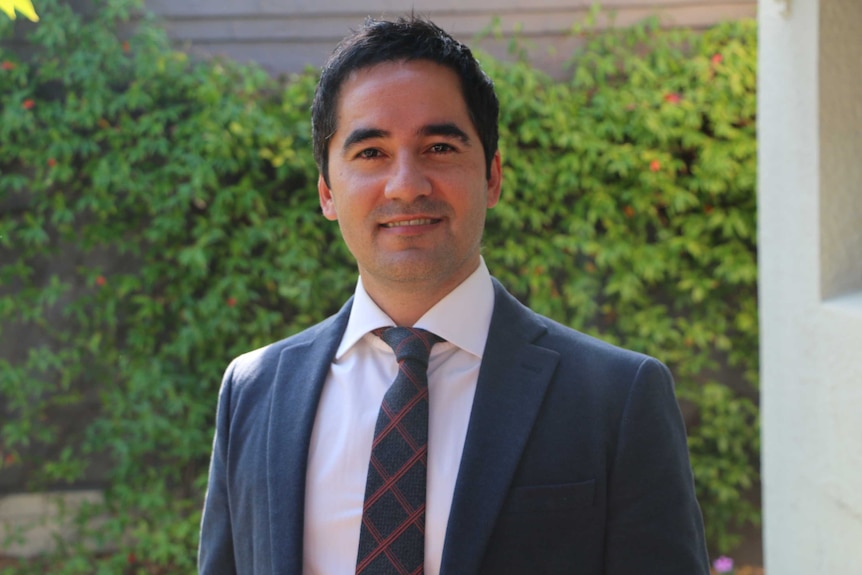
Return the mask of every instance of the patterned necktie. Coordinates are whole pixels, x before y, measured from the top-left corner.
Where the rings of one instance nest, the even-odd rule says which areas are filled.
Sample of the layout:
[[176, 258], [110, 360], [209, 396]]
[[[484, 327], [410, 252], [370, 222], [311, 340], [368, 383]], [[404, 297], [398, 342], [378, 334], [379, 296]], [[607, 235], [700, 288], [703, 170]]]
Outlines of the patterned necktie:
[[395, 327], [374, 330], [374, 334], [381, 338], [394, 350], [399, 369], [398, 374], [383, 399], [376, 424], [366, 486], [356, 571], [357, 575], [381, 575], [385, 574], [422, 575], [424, 571], [424, 547], [427, 461], [428, 405], [427, 369], [431, 347], [442, 339], [422, 329]]

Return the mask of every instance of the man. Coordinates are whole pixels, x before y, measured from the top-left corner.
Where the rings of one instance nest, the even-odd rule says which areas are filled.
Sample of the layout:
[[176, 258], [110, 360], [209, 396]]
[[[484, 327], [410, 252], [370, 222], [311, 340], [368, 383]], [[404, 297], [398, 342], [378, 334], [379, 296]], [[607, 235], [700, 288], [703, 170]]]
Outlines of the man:
[[[499, 200], [502, 176], [497, 140], [498, 103], [492, 85], [467, 48], [428, 21], [412, 17], [392, 22], [371, 21], [340, 44], [324, 68], [313, 106], [313, 130], [322, 214], [337, 224], [360, 269], [356, 292], [338, 314], [297, 335], [237, 358], [226, 371], [220, 395], [210, 477], [202, 524], [199, 564], [202, 574], [340, 575], [349, 573], [691, 575], [708, 573], [701, 515], [695, 497], [683, 425], [667, 368], [652, 358], [610, 346], [540, 316], [523, 307], [491, 277], [479, 253], [486, 212]], [[381, 489], [380, 429], [397, 427], [416, 454], [398, 473], [419, 473], [421, 485], [399, 484], [397, 476]], [[404, 326], [425, 345], [427, 368], [404, 369], [380, 327]], [[388, 407], [389, 389], [408, 379], [414, 384], [426, 431], [407, 433], [399, 409]], [[369, 515], [382, 500], [397, 501], [397, 509], [380, 515], [401, 515], [399, 526], [382, 527]]]

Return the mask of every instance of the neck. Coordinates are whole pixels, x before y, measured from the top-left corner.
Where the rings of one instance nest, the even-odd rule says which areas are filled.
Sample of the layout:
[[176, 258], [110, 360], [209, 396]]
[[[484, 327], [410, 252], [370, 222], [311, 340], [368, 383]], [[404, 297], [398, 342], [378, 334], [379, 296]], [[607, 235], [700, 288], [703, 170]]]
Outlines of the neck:
[[408, 288], [399, 290], [389, 290], [367, 285], [364, 281], [364, 286], [370, 298], [394, 321], [397, 326], [406, 327], [411, 327], [429, 310], [449, 293], [451, 289], [443, 293], [432, 293]]
[[364, 289], [377, 306], [391, 318], [397, 326], [406, 327], [412, 327], [421, 317], [462, 283], [478, 268], [479, 262], [476, 266], [463, 276], [454, 277], [443, 283], [430, 283], [426, 281], [406, 282], [379, 282], [369, 275], [362, 275]]

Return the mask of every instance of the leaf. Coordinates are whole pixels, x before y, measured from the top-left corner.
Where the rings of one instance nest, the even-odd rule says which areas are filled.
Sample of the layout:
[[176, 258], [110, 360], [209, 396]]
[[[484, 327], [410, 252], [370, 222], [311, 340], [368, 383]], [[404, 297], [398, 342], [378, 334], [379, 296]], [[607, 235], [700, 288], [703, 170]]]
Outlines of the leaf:
[[31, 1], [32, 0], [0, 0], [0, 10], [6, 13], [12, 20], [16, 20], [16, 10], [21, 13], [32, 22], [36, 22], [39, 21], [39, 17], [36, 12]]

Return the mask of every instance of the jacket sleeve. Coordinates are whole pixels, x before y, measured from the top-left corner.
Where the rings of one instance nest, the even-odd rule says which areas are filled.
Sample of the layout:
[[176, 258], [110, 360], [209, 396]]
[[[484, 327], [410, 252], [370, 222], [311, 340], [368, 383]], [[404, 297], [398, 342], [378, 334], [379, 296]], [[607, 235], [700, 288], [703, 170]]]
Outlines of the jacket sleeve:
[[230, 411], [231, 383], [234, 364], [230, 365], [226, 371], [220, 390], [216, 418], [216, 429], [213, 444], [208, 483], [201, 525], [198, 555], [198, 569], [200, 575], [236, 575], [231, 514], [227, 480], [227, 451], [230, 423]]
[[606, 575], [627, 575], [634, 573], [664, 575], [709, 575], [709, 568], [701, 512], [695, 496], [693, 476], [690, 465], [684, 424], [674, 393], [672, 376], [663, 363], [647, 357], [640, 365], [629, 393], [620, 423], [617, 446], [608, 486], [608, 516], [605, 558]]

